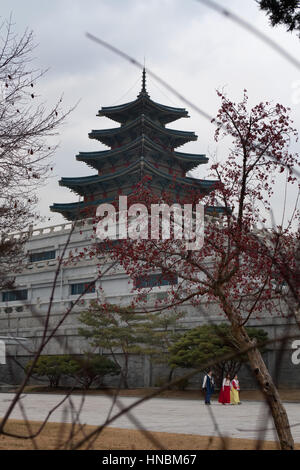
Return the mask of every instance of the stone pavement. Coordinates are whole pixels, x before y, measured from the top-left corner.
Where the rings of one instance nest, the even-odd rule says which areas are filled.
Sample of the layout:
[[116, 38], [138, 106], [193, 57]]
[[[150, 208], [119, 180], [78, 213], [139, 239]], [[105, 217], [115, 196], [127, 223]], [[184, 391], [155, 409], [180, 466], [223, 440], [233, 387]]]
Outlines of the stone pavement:
[[[272, 427], [272, 421], [268, 418], [266, 405], [260, 402], [246, 401], [239, 405], [222, 405], [213, 400], [211, 406], [206, 406], [202, 401], [177, 399], [155, 398], [141, 404], [131, 412], [133, 417], [148, 430], [164, 432], [217, 436], [221, 433], [225, 436], [239, 438], [257, 438], [257, 429], [267, 429], [262, 437], [266, 440], [276, 440], [276, 435]], [[73, 395], [71, 399], [59, 407], [51, 416], [49, 421], [56, 422], [71, 422], [77, 410], [81, 409], [80, 416], [81, 423], [99, 425], [105, 422], [112, 404], [111, 398], [101, 395], [89, 395], [83, 399], [80, 395]], [[21, 403], [25, 406], [28, 419], [38, 421], [42, 421], [47, 415], [49, 411], [63, 399], [63, 395], [55, 394], [23, 394]], [[288, 414], [295, 443], [300, 441], [300, 403], [284, 403]], [[128, 415], [122, 415], [108, 426], [131, 429], [137, 429], [137, 423], [132, 421]], [[0, 416], [2, 418], [13, 397], [13, 393], [0, 393]], [[128, 406], [135, 402], [139, 398], [127, 397], [120, 397], [120, 402], [123, 407]], [[17, 406], [10, 418], [22, 419], [21, 409]], [[111, 415], [117, 414], [120, 409], [115, 403]]]

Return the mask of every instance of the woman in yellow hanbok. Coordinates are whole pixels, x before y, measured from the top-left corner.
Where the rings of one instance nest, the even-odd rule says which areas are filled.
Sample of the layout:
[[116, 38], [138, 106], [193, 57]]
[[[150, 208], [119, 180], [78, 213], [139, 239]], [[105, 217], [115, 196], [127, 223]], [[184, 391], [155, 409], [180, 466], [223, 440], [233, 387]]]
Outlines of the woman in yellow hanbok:
[[234, 405], [237, 404], [241, 404], [239, 397], [239, 393], [240, 389], [239, 383], [237, 375], [235, 375], [234, 378], [231, 383], [230, 398], [230, 403]]

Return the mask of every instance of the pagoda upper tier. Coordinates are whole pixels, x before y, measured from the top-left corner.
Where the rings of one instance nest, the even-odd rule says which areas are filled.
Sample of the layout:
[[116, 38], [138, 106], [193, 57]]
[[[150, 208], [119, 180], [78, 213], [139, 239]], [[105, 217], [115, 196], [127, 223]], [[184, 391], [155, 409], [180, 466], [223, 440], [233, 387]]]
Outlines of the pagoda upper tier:
[[133, 140], [142, 135], [148, 136], [152, 141], [159, 143], [169, 149], [173, 149], [193, 140], [197, 140], [197, 137], [194, 132], [189, 132], [170, 129], [166, 128], [157, 121], [156, 122], [151, 119], [144, 113], [133, 120], [128, 122], [120, 127], [110, 129], [94, 130], [89, 134], [90, 139], [95, 139], [112, 148], [112, 149], [123, 145]]
[[143, 155], [145, 159], [151, 161], [155, 165], [165, 166], [169, 168], [176, 161], [176, 167], [181, 169], [181, 176], [185, 176], [186, 172], [194, 168], [200, 164], [207, 163], [209, 159], [204, 155], [179, 152], [171, 150], [164, 146], [155, 142], [145, 135], [140, 135], [135, 139], [126, 144], [109, 150], [90, 152], [80, 152], [76, 157], [77, 161], [82, 161], [94, 169], [98, 170], [99, 174], [109, 173], [118, 167], [121, 162], [125, 162], [125, 167], [137, 159], [137, 156]]
[[[98, 116], [104, 116], [122, 124], [117, 128], [99, 130], [92, 130], [89, 134], [89, 138], [97, 140], [111, 149], [88, 152], [80, 152], [77, 156], [77, 160], [83, 162], [97, 170], [97, 174], [85, 177], [62, 178], [59, 184], [82, 196], [83, 200], [79, 202], [59, 204], [55, 203], [50, 207], [51, 211], [58, 212], [69, 220], [79, 219], [91, 216], [100, 203], [114, 201], [119, 194], [128, 195], [132, 193], [139, 182], [146, 176], [151, 182], [151, 188], [157, 193], [161, 193], [171, 186], [174, 197], [179, 198], [186, 189], [200, 191], [203, 195], [209, 193], [215, 185], [215, 181], [197, 179], [185, 176], [187, 172], [199, 165], [207, 163], [208, 159], [205, 155], [180, 152], [174, 149], [188, 142], [197, 140], [195, 133], [166, 128], [166, 124], [183, 117], [189, 117], [185, 109], [166, 106], [152, 101], [146, 89], [146, 73], [144, 68], [143, 73], [141, 90], [136, 100], [117, 106], [103, 108], [98, 112]], [[220, 212], [222, 208], [214, 208], [214, 211]], [[211, 212], [212, 208], [207, 208], [207, 212]]]
[[122, 105], [107, 107], [102, 107], [97, 116], [104, 116], [117, 122], [123, 125], [134, 120], [143, 114], [145, 115], [154, 122], [158, 121], [163, 126], [178, 119], [185, 117], [189, 117], [187, 111], [183, 108], [176, 108], [157, 103], [150, 99], [150, 97], [146, 89], [146, 73], [143, 69], [142, 88], [136, 100], [130, 102]]

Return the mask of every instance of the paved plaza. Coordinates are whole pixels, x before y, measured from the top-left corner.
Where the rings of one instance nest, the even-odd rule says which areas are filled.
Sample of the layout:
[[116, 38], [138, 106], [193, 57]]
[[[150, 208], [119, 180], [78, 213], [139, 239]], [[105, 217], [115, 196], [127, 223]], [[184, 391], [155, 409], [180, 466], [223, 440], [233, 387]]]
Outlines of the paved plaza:
[[[131, 420], [129, 415], [123, 415], [112, 422], [108, 426], [129, 429], [136, 429], [139, 422], [146, 430], [165, 432], [217, 436], [221, 433], [225, 436], [237, 438], [257, 438], [259, 429], [265, 430], [263, 438], [267, 440], [276, 440], [276, 435], [272, 427], [272, 420], [268, 418], [268, 411], [265, 404], [257, 401], [246, 401], [239, 405], [234, 406], [230, 405], [223, 406], [216, 401], [210, 406], [205, 406], [203, 401], [196, 400], [170, 399], [156, 398], [143, 403], [131, 411]], [[118, 404], [114, 404], [112, 411], [112, 399], [102, 395], [88, 395], [83, 399], [81, 395], [73, 395], [70, 401], [63, 403], [51, 416], [49, 421], [56, 422], [70, 422], [80, 408], [80, 422], [92, 425], [99, 425], [104, 423], [109, 413], [111, 417], [117, 414], [120, 410], [119, 406], [126, 407], [138, 400], [138, 398], [128, 397], [121, 397]], [[38, 421], [45, 419], [49, 411], [53, 408], [63, 399], [63, 395], [57, 394], [23, 394], [22, 400], [28, 419]], [[300, 442], [300, 403], [285, 403], [295, 442]], [[0, 418], [4, 415], [14, 395], [10, 393], [0, 393]], [[22, 413], [18, 405], [10, 418], [22, 419]]]

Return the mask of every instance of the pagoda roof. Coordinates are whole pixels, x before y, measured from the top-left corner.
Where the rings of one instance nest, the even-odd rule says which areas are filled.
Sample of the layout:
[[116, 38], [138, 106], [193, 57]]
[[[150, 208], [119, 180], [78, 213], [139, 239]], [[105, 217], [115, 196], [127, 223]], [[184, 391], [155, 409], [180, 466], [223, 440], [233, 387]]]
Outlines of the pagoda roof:
[[[51, 206], [50, 207], [50, 211], [55, 212], [61, 213], [67, 220], [75, 220], [82, 217], [82, 212], [86, 206], [86, 203], [82, 202], [76, 202], [72, 203], [55, 203]], [[94, 204], [100, 204], [100, 202], [94, 202]], [[88, 204], [91, 205], [91, 203]]]
[[[86, 217], [85, 210], [87, 209], [91, 209], [103, 203], [112, 203], [116, 198], [105, 198], [107, 199], [102, 199], [85, 202], [84, 201], [71, 203], [55, 203], [50, 207], [50, 211], [60, 213], [68, 220], [74, 220]], [[205, 206], [204, 210], [206, 215], [214, 216], [217, 215], [223, 215], [227, 213], [226, 209], [222, 206]]]
[[106, 107], [102, 107], [97, 116], [104, 116], [109, 118], [122, 124], [126, 123], [131, 117], [131, 119], [138, 115], [151, 113], [155, 115], [162, 124], [166, 124], [182, 117], [189, 117], [187, 111], [183, 108], [167, 106], [156, 102], [150, 99], [150, 97], [146, 89], [146, 70], [144, 66], [142, 76], [142, 85], [140, 93], [135, 100], [121, 105]]
[[[185, 172], [194, 168], [200, 164], [207, 163], [208, 159], [205, 155], [180, 152], [173, 150], [187, 142], [197, 140], [195, 133], [166, 128], [165, 125], [182, 117], [189, 117], [186, 109], [163, 105], [151, 100], [146, 88], [146, 71], [144, 67], [142, 78], [142, 88], [136, 99], [130, 102], [120, 105], [100, 108], [97, 116], [104, 116], [120, 123], [121, 127], [99, 130], [92, 130], [89, 134], [89, 138], [97, 140], [110, 147], [110, 150], [87, 152], [80, 152], [76, 157], [78, 161], [82, 161], [101, 172], [104, 165], [108, 163], [103, 174], [95, 174], [91, 176], [67, 178], [63, 178], [58, 182], [62, 186], [67, 187], [76, 193], [84, 197], [84, 201], [69, 203], [56, 203], [49, 207], [51, 211], [60, 213], [69, 220], [74, 220], [89, 217], [93, 214], [97, 206], [102, 203], [115, 202], [118, 194], [129, 195], [133, 193], [136, 186], [145, 176], [149, 176], [149, 183], [154, 191], [160, 193], [170, 190], [176, 198], [186, 194], [186, 190], [190, 189], [197, 196], [197, 189], [203, 196], [213, 190], [217, 181], [209, 180], [202, 180], [190, 177], [178, 176], [178, 173]], [[211, 215], [223, 214], [227, 212], [224, 207], [211, 207], [205, 206], [205, 213]], [[108, 171], [111, 163], [112, 169]]]
[[119, 127], [110, 129], [92, 130], [89, 134], [90, 139], [96, 139], [104, 144], [112, 147], [122, 144], [122, 140], [129, 134], [137, 130], [142, 134], [149, 129], [155, 132], [169, 140], [169, 147], [175, 148], [193, 140], [197, 140], [197, 137], [193, 131], [183, 131], [166, 128], [157, 124], [147, 116], [141, 115], [129, 123]]
[[145, 159], [142, 157], [130, 165], [120, 170], [110, 174], [86, 176], [85, 177], [63, 178], [59, 181], [59, 185], [67, 187], [80, 195], [90, 195], [98, 192], [105, 191], [112, 188], [112, 184], [115, 182], [117, 188], [124, 186], [124, 184], [135, 184], [135, 174], [141, 175], [141, 171], [148, 170], [148, 173], [155, 175], [163, 182], [163, 186], [166, 185], [166, 181], [172, 182], [174, 184], [198, 187], [204, 194], [210, 191], [216, 182], [213, 180], [204, 180], [188, 177], [181, 177], [168, 174], [157, 168]]
[[187, 110], [184, 108], [180, 108], [163, 105], [150, 99], [149, 94], [141, 93], [135, 100], [121, 105], [106, 107], [102, 107], [96, 116], [103, 116], [123, 124], [127, 121], [130, 116], [140, 115], [142, 113], [147, 114], [147, 110], [154, 113], [161, 122], [165, 124], [169, 123], [181, 118], [189, 117]]
[[109, 159], [117, 158], [115, 159], [124, 158], [125, 153], [138, 148], [141, 148], [141, 155], [144, 148], [158, 152], [160, 154], [166, 155], [171, 158], [175, 158], [185, 164], [187, 171], [197, 166], [208, 162], [208, 158], [202, 154], [196, 154], [173, 151], [164, 148], [160, 145], [154, 142], [145, 135], [138, 137], [133, 141], [120, 147], [108, 150], [88, 152], [80, 152], [76, 157], [77, 161], [82, 161], [91, 167], [96, 169], [100, 169], [102, 164]]

